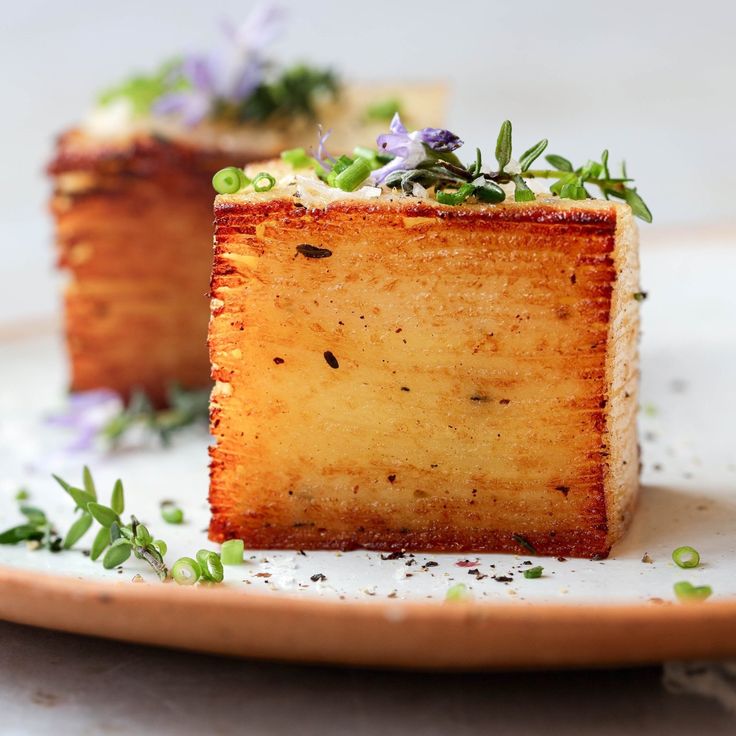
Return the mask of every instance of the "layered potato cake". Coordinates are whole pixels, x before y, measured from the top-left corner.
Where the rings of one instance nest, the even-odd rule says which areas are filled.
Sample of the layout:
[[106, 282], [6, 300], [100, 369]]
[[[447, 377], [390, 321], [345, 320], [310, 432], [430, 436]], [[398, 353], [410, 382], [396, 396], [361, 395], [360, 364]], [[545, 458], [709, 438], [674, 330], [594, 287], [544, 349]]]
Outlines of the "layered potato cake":
[[[242, 538], [252, 548], [492, 551], [604, 557], [624, 531], [637, 494], [639, 466], [636, 427], [638, 370], [639, 278], [637, 230], [628, 204], [537, 195], [526, 201], [470, 202], [449, 206], [419, 192], [407, 197], [369, 186], [352, 193], [334, 190], [307, 173], [281, 179], [267, 192], [248, 191], [217, 196], [209, 341], [214, 387], [211, 406], [211, 540]], [[278, 163], [254, 166], [253, 170], [278, 171]]]
[[[66, 132], [59, 139], [49, 170], [54, 186], [51, 207], [55, 220], [58, 264], [69, 275], [65, 293], [65, 323], [73, 392], [108, 387], [127, 397], [133, 389], [142, 389], [157, 405], [164, 404], [169, 387], [175, 383], [188, 388], [206, 386], [210, 377], [206, 341], [208, 314], [207, 293], [211, 266], [213, 173], [234, 160], [241, 164], [279, 154], [283, 148], [316, 144], [317, 127], [314, 119], [302, 117], [272, 122], [235, 124], [207, 119], [191, 127], [170, 116], [149, 115], [133, 119], [117, 116], [115, 104], [91, 117], [84, 126]], [[386, 123], [366, 118], [365, 111], [372, 104], [393, 98], [430, 120], [442, 120], [445, 94], [442, 86], [417, 84], [406, 86], [356, 85], [344, 87], [337, 98], [320, 100], [317, 118], [328, 128], [332, 127], [335, 146], [371, 142]]]

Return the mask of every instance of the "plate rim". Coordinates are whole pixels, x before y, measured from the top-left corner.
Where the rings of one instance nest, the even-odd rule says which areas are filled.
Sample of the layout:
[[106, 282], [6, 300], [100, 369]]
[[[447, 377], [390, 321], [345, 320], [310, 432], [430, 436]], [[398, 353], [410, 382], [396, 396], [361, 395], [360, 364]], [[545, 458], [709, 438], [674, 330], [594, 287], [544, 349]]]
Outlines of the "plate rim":
[[176, 587], [173, 583], [132, 583], [128, 581], [94, 581], [0, 566], [0, 619], [67, 632], [211, 654], [294, 662], [376, 667], [456, 670], [637, 665], [673, 659], [720, 659], [736, 656], [736, 598], [696, 603], [542, 603], [473, 600], [449, 603], [397, 599], [331, 600], [237, 590], [229, 588]]

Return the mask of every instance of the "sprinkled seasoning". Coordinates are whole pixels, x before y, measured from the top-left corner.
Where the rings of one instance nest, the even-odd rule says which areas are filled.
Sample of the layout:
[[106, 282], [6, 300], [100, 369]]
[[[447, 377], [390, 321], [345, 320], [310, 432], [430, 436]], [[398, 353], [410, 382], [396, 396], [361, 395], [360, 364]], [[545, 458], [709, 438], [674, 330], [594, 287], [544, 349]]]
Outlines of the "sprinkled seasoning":
[[314, 582], [321, 582], [327, 580], [327, 576], [321, 573], [316, 573], [310, 577], [310, 580]]
[[391, 560], [402, 559], [406, 556], [404, 551], [398, 551], [396, 552], [392, 552], [386, 555], [380, 554], [381, 560]]
[[339, 369], [339, 363], [337, 359], [331, 351], [325, 351], [323, 354], [325, 360], [330, 367], [334, 369]]
[[305, 243], [296, 246], [297, 252], [303, 256], [310, 259], [320, 259], [329, 257], [333, 254], [331, 250]]

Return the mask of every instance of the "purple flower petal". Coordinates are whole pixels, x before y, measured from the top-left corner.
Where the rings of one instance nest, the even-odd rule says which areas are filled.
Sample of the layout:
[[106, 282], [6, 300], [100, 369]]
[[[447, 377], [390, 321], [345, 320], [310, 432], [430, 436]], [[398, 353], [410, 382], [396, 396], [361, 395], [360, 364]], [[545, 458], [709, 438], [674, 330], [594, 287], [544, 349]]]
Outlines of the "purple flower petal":
[[463, 141], [456, 135], [448, 130], [435, 128], [425, 128], [418, 132], [421, 140], [434, 150], [440, 152], [450, 152], [455, 150], [463, 145]]
[[230, 39], [237, 47], [252, 53], [260, 53], [282, 33], [287, 15], [285, 8], [275, 2], [262, 2], [254, 8], [244, 22], [237, 28], [232, 25], [226, 28], [226, 32]]
[[377, 139], [377, 145], [380, 152], [391, 154], [396, 158], [372, 173], [373, 180], [378, 184], [382, 183], [389, 174], [395, 171], [415, 168], [428, 157], [424, 145], [438, 152], [448, 152], [458, 149], [463, 143], [460, 138], [448, 130], [433, 128], [426, 128], [409, 133], [402, 122], [397, 112], [391, 121], [389, 133], [379, 135]]
[[336, 159], [327, 153], [325, 146], [326, 141], [332, 133], [332, 128], [323, 134], [321, 124], [318, 127], [318, 144], [316, 158], [323, 167], [329, 169], [334, 164]]

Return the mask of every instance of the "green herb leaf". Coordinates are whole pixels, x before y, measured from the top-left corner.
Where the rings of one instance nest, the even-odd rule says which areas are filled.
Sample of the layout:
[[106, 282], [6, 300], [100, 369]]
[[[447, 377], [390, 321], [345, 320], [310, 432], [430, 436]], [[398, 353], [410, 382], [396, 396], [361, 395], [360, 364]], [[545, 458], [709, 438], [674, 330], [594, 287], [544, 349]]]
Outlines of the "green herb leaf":
[[561, 156], [553, 154], [545, 156], [546, 161], [558, 171], [573, 172], [573, 166], [571, 162], [567, 159]]
[[168, 550], [168, 547], [165, 541], [160, 539], [156, 540], [152, 543], [153, 547], [158, 551], [162, 559], [165, 556]]
[[500, 171], [503, 171], [504, 167], [508, 164], [511, 158], [512, 148], [512, 126], [511, 121], [507, 120], [502, 123], [497, 140], [495, 154]]
[[84, 511], [89, 503], [95, 501], [95, 499], [92, 495], [81, 489], [73, 487], [60, 477], [52, 474], [52, 476], [59, 484], [72, 498], [75, 502], [76, 508]]
[[124, 510], [124, 493], [122, 481], [118, 478], [115, 482], [111, 498], [111, 508], [116, 514], [121, 515]]
[[601, 162], [603, 169], [603, 175], [606, 180], [611, 178], [608, 165], [609, 153], [607, 149], [602, 152], [601, 157]]
[[525, 578], [529, 579], [533, 579], [540, 578], [543, 573], [543, 566], [536, 566], [524, 570], [523, 574]]
[[68, 550], [73, 547], [73, 545], [83, 537], [92, 525], [93, 519], [92, 515], [88, 512], [84, 512], [71, 526], [64, 539], [63, 544], [63, 548]]
[[130, 556], [132, 552], [132, 545], [126, 540], [122, 539], [118, 539], [106, 552], [103, 559], [103, 567], [106, 569], [112, 569], [124, 563]]
[[634, 215], [646, 222], [651, 223], [652, 221], [652, 214], [636, 190], [632, 188], [626, 188], [624, 191], [624, 198], [626, 202], [631, 208]]
[[574, 177], [572, 180], [562, 185], [560, 192], [560, 197], [575, 200], [583, 200], [588, 198], [588, 194], [583, 186], [580, 177]]
[[90, 502], [87, 507], [88, 510], [97, 521], [104, 527], [109, 528], [114, 522], [118, 522], [120, 521], [117, 513], [111, 508], [95, 502]]
[[487, 181], [485, 184], [473, 187], [473, 195], [480, 201], [486, 203], [499, 203], [505, 200], [506, 195], [503, 189], [492, 181]]
[[520, 167], [522, 172], [526, 172], [539, 157], [547, 147], [548, 143], [548, 139], [543, 139], [524, 152], [519, 160]]
[[94, 561], [98, 559], [102, 553], [111, 543], [110, 532], [109, 528], [103, 527], [98, 530], [91, 546], [90, 553], [90, 558]]
[[23, 524], [8, 529], [0, 534], [0, 544], [4, 544], [11, 545], [16, 544], [22, 541], [35, 540], [41, 540], [45, 533], [34, 525], [30, 524]]
[[83, 483], [84, 489], [95, 501], [97, 498], [97, 494], [95, 484], [91, 472], [86, 464], [83, 468]]
[[28, 491], [24, 487], [18, 490], [15, 496], [15, 500], [19, 502], [24, 501], [29, 499], [30, 495]]
[[135, 543], [140, 546], [148, 546], [153, 540], [152, 536], [146, 527], [142, 524], [138, 524], [136, 527], [135, 539]]
[[41, 526], [47, 523], [47, 518], [45, 512], [36, 507], [30, 506], [21, 506], [19, 510], [28, 519], [29, 523], [37, 527]]

